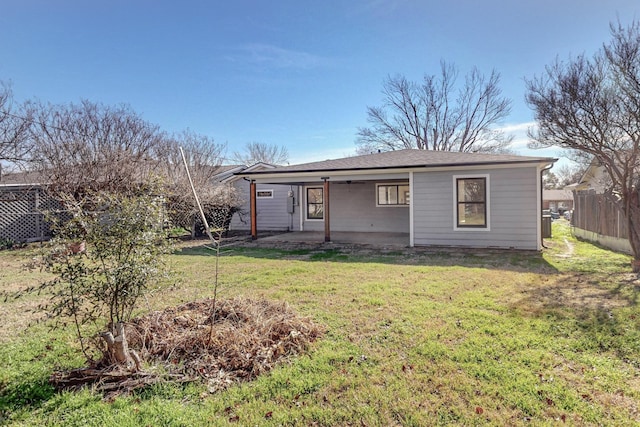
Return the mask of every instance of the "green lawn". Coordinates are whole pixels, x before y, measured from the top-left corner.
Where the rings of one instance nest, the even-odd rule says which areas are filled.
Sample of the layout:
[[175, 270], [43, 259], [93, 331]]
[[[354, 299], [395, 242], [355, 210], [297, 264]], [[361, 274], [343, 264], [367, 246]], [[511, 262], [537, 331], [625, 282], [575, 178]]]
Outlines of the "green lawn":
[[[543, 253], [440, 251], [415, 251], [348, 253], [337, 250], [280, 250], [248, 247], [228, 249], [220, 262], [221, 297], [243, 296], [283, 300], [327, 329], [323, 338], [314, 344], [308, 354], [288, 361], [255, 381], [210, 396], [203, 385], [163, 385], [108, 403], [92, 392], [55, 394], [46, 382], [53, 369], [82, 365], [71, 330], [49, 332], [43, 325], [24, 330], [30, 316], [26, 311], [38, 303], [37, 297], [2, 304], [3, 320], [0, 325], [0, 424], [47, 425], [189, 426], [194, 425], [353, 425], [357, 426], [400, 425], [640, 425], [640, 311], [637, 304], [640, 282], [630, 271], [630, 258], [574, 239], [566, 223], [557, 221]], [[179, 282], [172, 288], [152, 294], [145, 309], [153, 309], [210, 296], [214, 266], [212, 253], [201, 247], [186, 247], [170, 258]], [[42, 279], [43, 274], [19, 269], [30, 253], [23, 251], [0, 252], [0, 288], [17, 289]]]

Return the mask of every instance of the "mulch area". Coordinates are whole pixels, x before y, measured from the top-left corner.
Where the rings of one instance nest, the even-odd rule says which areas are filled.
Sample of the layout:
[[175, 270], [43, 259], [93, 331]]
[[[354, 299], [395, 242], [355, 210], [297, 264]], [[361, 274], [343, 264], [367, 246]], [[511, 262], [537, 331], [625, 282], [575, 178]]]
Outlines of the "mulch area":
[[77, 389], [90, 385], [108, 399], [152, 384], [165, 381], [178, 382], [203, 381], [210, 392], [214, 393], [238, 382], [249, 381], [270, 370], [279, 363], [307, 350], [310, 344], [322, 335], [323, 329], [309, 319], [297, 315], [286, 303], [237, 298], [216, 301], [215, 322], [211, 323], [213, 300], [196, 301], [154, 312], [134, 320], [125, 327], [129, 347], [139, 354], [144, 363], [143, 371], [131, 372], [120, 367], [95, 365], [70, 371], [57, 372], [52, 375], [51, 382], [57, 389]]

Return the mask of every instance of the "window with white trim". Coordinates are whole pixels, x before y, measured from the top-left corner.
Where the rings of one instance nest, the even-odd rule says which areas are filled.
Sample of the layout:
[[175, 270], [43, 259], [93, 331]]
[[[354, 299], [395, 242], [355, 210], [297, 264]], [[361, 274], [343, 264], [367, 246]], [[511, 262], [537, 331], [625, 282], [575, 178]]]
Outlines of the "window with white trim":
[[484, 229], [488, 228], [487, 189], [487, 177], [455, 177], [456, 195], [456, 228], [469, 228]]
[[306, 218], [309, 220], [323, 220], [324, 216], [323, 195], [323, 187], [307, 187], [306, 190]]
[[408, 184], [376, 184], [377, 192], [376, 206], [408, 206], [410, 203], [410, 192]]

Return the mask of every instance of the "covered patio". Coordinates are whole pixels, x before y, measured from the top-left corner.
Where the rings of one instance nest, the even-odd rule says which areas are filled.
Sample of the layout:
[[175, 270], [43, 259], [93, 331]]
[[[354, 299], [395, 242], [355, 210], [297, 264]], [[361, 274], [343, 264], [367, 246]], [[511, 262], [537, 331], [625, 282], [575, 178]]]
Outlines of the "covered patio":
[[[289, 233], [266, 238], [276, 241], [348, 244], [367, 244], [383, 247], [441, 246], [538, 250], [542, 249], [541, 205], [542, 201], [541, 176], [556, 160], [552, 158], [476, 153], [463, 153], [407, 149], [287, 166], [281, 166], [264, 170], [238, 173], [237, 176], [249, 182], [249, 204], [251, 237], [254, 241], [259, 238], [259, 217], [265, 225], [275, 210], [268, 203], [276, 192], [268, 186], [287, 186], [286, 211]], [[258, 195], [257, 185], [264, 186]]]
[[[410, 244], [409, 233], [364, 232], [331, 232], [331, 242], [338, 245], [373, 245], [381, 247], [408, 247]], [[325, 242], [325, 234], [320, 231], [296, 231], [261, 237], [260, 240], [264, 242], [280, 242], [303, 243], [320, 243]]]

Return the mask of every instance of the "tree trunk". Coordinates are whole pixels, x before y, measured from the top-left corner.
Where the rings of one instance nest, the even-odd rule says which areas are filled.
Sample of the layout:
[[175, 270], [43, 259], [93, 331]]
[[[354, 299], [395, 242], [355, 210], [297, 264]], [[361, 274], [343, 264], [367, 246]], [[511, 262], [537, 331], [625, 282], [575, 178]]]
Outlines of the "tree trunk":
[[124, 324], [120, 322], [116, 324], [115, 330], [116, 334], [114, 338], [112, 332], [105, 332], [101, 335], [107, 346], [107, 351], [105, 355], [110, 363], [124, 367], [129, 370], [136, 371], [141, 370], [141, 360], [137, 352], [129, 349], [125, 333]]
[[624, 205], [626, 212], [624, 212], [627, 220], [628, 238], [632, 251], [633, 258], [632, 265], [632, 271], [635, 273], [640, 273], [640, 207], [638, 195], [637, 191], [632, 191], [626, 195], [626, 199], [624, 201]]

